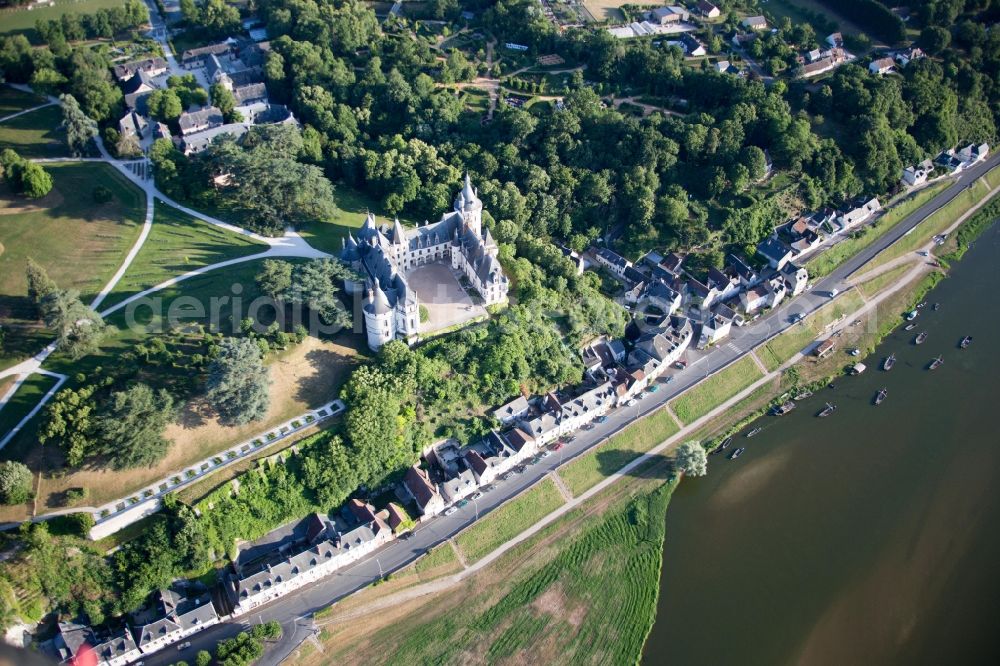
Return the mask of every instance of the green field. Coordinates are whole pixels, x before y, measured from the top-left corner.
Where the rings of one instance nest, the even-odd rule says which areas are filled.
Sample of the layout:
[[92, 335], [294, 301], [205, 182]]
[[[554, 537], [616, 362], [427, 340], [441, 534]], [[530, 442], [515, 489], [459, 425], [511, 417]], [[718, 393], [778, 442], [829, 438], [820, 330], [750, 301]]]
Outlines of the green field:
[[[138, 236], [145, 213], [144, 194], [108, 165], [93, 163], [45, 164], [54, 181], [53, 191], [41, 199], [30, 201], [8, 193], [5, 186], [0, 185], [0, 320], [6, 330], [5, 355], [0, 361], [0, 367], [7, 367], [37, 351], [47, 340], [37, 323], [34, 309], [26, 300], [25, 261], [29, 256], [43, 266], [60, 287], [79, 290], [85, 303], [94, 297], [113, 275]], [[96, 204], [91, 193], [98, 184], [112, 190], [113, 198], [109, 203]]]
[[930, 242], [935, 235], [943, 232], [955, 223], [960, 217], [983, 199], [991, 191], [988, 183], [998, 176], [991, 174], [974, 182], [970, 188], [964, 190], [946, 205], [928, 217], [909, 234], [905, 236], [878, 255], [870, 265], [871, 269], [886, 263], [898, 257], [914, 251]]
[[611, 474], [676, 433], [680, 428], [667, 410], [661, 409], [646, 417], [634, 422], [625, 429], [590, 451], [565, 465], [558, 470], [559, 476], [574, 496], [578, 496]]
[[551, 479], [546, 478], [527, 491], [516, 497], [481, 519], [459, 534], [455, 540], [469, 564], [477, 561], [498, 547], [534, 524], [543, 517], [564, 504], [562, 497]]
[[757, 353], [761, 361], [769, 371], [774, 371], [801, 350], [821, 333], [829, 324], [861, 308], [864, 302], [862, 296], [856, 291], [848, 291], [832, 302], [828, 303], [805, 319], [803, 323], [793, 326], [764, 345]]
[[680, 396], [670, 403], [675, 415], [684, 424], [690, 424], [716, 407], [752, 384], [763, 375], [750, 356], [745, 356], [723, 370], [709, 377]]
[[143, 246], [126, 273], [102, 305], [102, 309], [108, 307], [131, 295], [192, 270], [223, 261], [258, 253], [268, 249], [265, 245], [245, 236], [233, 233], [196, 219], [177, 209], [157, 201], [152, 229]]
[[904, 275], [913, 269], [913, 264], [905, 264], [891, 269], [858, 285], [858, 288], [866, 297], [871, 298], [887, 287], [895, 283]]
[[[53, 377], [36, 373], [28, 377], [11, 399], [0, 411], [0, 440], [27, 415], [35, 406], [45, 393], [55, 385], [57, 379]], [[1, 457], [4, 452], [0, 452]]]
[[17, 117], [0, 124], [0, 149], [11, 148], [24, 158], [44, 158], [67, 157], [70, 153], [64, 137], [64, 132], [58, 127], [62, 121], [62, 112], [60, 106], [52, 105]]
[[523, 663], [528, 654], [532, 663], [593, 664], [636, 664], [655, 615], [665, 527], [664, 516], [676, 482], [668, 482], [654, 491], [639, 496], [587, 521], [584, 531], [570, 538], [556, 540], [539, 563], [512, 562], [501, 574], [506, 581], [499, 589], [486, 583], [463, 588], [461, 603], [436, 614], [429, 608], [420, 609], [370, 636], [361, 652], [363, 661], [374, 663]]
[[46, 7], [7, 9], [0, 10], [0, 35], [20, 33], [26, 35], [32, 42], [37, 42], [37, 34], [35, 30], [35, 23], [40, 20], [58, 20], [63, 14], [72, 13], [78, 14], [93, 13], [99, 9], [124, 6], [122, 0], [53, 0], [54, 4]]
[[824, 276], [844, 261], [872, 244], [903, 219], [949, 186], [950, 182], [938, 182], [901, 200], [886, 211], [873, 226], [868, 227], [851, 237], [822, 252], [806, 264], [812, 279]]
[[[338, 210], [334, 221], [330, 222], [316, 221], [300, 230], [301, 235], [315, 248], [334, 254], [340, 253], [342, 247], [342, 240], [347, 234], [361, 227], [369, 211], [375, 213], [378, 224], [392, 226], [393, 220], [380, 214], [380, 204], [375, 200], [345, 186], [337, 185], [335, 189], [334, 197]], [[412, 221], [401, 218], [401, 222], [410, 225]]]
[[45, 98], [7, 86], [0, 85], [0, 118], [37, 106], [46, 102]]

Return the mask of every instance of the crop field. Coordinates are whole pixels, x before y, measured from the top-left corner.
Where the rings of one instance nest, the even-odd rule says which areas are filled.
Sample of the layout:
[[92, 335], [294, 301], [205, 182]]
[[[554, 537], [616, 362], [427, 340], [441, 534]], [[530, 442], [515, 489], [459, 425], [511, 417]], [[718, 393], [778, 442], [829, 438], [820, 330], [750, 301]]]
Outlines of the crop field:
[[703, 381], [674, 400], [670, 403], [675, 415], [684, 424], [689, 424], [701, 417], [723, 402], [749, 386], [763, 375], [750, 356], [745, 356], [728, 367]]
[[529, 527], [564, 503], [561, 495], [551, 479], [546, 478], [527, 491], [506, 503], [459, 534], [455, 539], [467, 562], [472, 563], [480, 559], [511, 538]]

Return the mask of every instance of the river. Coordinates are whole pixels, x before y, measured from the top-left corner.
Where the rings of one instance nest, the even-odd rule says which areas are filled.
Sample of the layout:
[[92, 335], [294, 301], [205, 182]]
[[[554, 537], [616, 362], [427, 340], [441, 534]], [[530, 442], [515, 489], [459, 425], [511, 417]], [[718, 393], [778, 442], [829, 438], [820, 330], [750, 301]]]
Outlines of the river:
[[[712, 455], [707, 478], [685, 479], [674, 494], [666, 519], [666, 539], [657, 617], [642, 659], [646, 664], [885, 664], [1000, 663], [1000, 433], [1000, 355], [997, 350], [1000, 321], [1000, 225], [992, 226], [926, 299], [941, 304], [940, 311], [924, 308], [913, 333], [897, 329], [866, 362], [870, 369], [860, 376], [841, 378], [785, 416], [760, 418], [764, 431], [751, 440], [737, 438], [748, 450], [736, 461]], [[837, 404], [838, 410], [825, 420], [814, 417], [827, 400]], [[892, 351], [899, 359], [891, 372], [882, 372], [881, 361]], [[887, 400], [875, 408], [872, 398], [883, 385], [889, 390]], [[913, 334], [925, 330], [930, 334], [922, 346], [912, 344]], [[933, 372], [924, 369], [940, 353], [945, 365]], [[976, 338], [966, 351], [956, 345], [965, 334]]]

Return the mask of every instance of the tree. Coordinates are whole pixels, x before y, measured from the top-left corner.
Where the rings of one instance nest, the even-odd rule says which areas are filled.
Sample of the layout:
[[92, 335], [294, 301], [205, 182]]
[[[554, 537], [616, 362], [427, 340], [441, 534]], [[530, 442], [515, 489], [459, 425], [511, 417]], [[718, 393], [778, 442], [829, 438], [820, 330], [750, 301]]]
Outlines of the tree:
[[231, 90], [219, 83], [211, 84], [210, 93], [212, 104], [221, 111], [227, 123], [237, 122], [234, 115], [240, 115], [235, 110], [236, 102], [235, 98]]
[[211, 653], [205, 650], [200, 650], [196, 656], [195, 662], [196, 666], [210, 666], [212, 661], [212, 657]]
[[47, 326], [56, 332], [58, 346], [75, 360], [96, 349], [106, 330], [106, 326], [102, 318], [79, 300], [79, 291], [58, 289], [45, 295], [41, 304], [42, 315]]
[[67, 463], [70, 467], [77, 467], [96, 451], [99, 445], [95, 435], [95, 402], [94, 395], [98, 387], [93, 385], [72, 389], [64, 389], [58, 392], [55, 397], [44, 410], [45, 418], [38, 430], [38, 442], [44, 445], [53, 442], [65, 451]]
[[75, 97], [68, 94], [62, 94], [59, 99], [62, 105], [63, 119], [62, 126], [66, 132], [67, 141], [74, 156], [79, 156], [86, 153], [91, 141], [98, 136], [98, 124], [84, 113]]
[[929, 53], [936, 56], [949, 46], [951, 40], [951, 32], [945, 28], [938, 26], [927, 26], [921, 31], [919, 41], [922, 47]]
[[293, 265], [289, 261], [279, 260], [265, 260], [262, 265], [262, 270], [256, 275], [256, 281], [262, 292], [276, 301], [282, 300], [292, 284]]
[[175, 90], [168, 88], [153, 91], [147, 98], [147, 104], [150, 114], [154, 117], [162, 121], [167, 122], [176, 121], [183, 112], [184, 108], [179, 95]]
[[36, 307], [40, 307], [45, 296], [59, 289], [56, 284], [47, 274], [44, 268], [36, 262], [29, 256], [26, 263], [26, 277], [28, 288], [28, 296], [31, 301]]
[[355, 278], [353, 272], [338, 260], [330, 259], [317, 259], [304, 264], [295, 266], [293, 270], [292, 286], [287, 292], [287, 296], [291, 302], [306, 306], [313, 312], [317, 314], [324, 324], [340, 329], [349, 329], [353, 320], [337, 296], [340, 290], [340, 285], [345, 278]]
[[125, 390], [113, 393], [107, 409], [98, 417], [96, 426], [103, 448], [102, 452], [108, 456], [114, 468], [123, 469], [154, 465], [167, 453], [170, 443], [163, 435], [163, 431], [172, 419], [174, 403], [173, 398], [163, 389], [155, 393], [147, 384], [137, 383]]
[[691, 476], [705, 476], [707, 473], [707, 454], [703, 446], [698, 441], [687, 441], [680, 445], [677, 450], [674, 458], [675, 468], [684, 475]]
[[53, 184], [52, 178], [49, 174], [41, 165], [31, 162], [26, 162], [23, 166], [21, 173], [21, 188], [22, 192], [26, 197], [34, 199], [43, 197], [51, 191]]
[[340, 505], [359, 485], [358, 471], [350, 451], [343, 443], [340, 438], [335, 436], [328, 442], [316, 442], [314, 450], [315, 454], [304, 458], [303, 465], [303, 480], [307, 486], [316, 489], [317, 500], [320, 505], [330, 507]]
[[209, 369], [207, 398], [224, 422], [240, 425], [261, 419], [267, 412], [269, 404], [269, 372], [263, 361], [259, 346], [249, 338], [229, 338], [222, 342], [218, 356], [214, 359]]
[[15, 461], [0, 462], [0, 503], [7, 504], [18, 504], [26, 501], [32, 496], [32, 474], [28, 467], [22, 463]]

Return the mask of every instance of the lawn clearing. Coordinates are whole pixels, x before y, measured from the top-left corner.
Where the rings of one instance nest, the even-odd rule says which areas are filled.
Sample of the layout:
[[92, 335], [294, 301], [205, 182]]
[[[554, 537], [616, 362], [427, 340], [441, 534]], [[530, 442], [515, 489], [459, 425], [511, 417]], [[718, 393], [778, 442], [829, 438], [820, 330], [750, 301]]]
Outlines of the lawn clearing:
[[266, 250], [267, 246], [246, 236], [237, 234], [199, 220], [157, 200], [152, 229], [142, 248], [125, 274], [102, 304], [102, 308], [109, 307], [134, 294], [192, 270], [223, 261], [255, 254]]
[[33, 93], [27, 92], [8, 86], [0, 86], [0, 118], [46, 103], [46, 99]]
[[872, 298], [887, 287], [896, 283], [904, 275], [914, 269], [912, 264], [905, 264], [889, 270], [866, 281], [858, 285], [858, 289], [868, 298]]
[[[58, 380], [54, 377], [35, 373], [29, 376], [12, 397], [0, 410], [0, 440], [25, 417], [37, 404], [47, 391], [51, 389]], [[9, 388], [9, 384], [4, 384], [0, 397], [4, 396]], [[0, 453], [0, 458], [7, 459], [4, 455], [7, 451], [3, 449]]]
[[624, 21], [624, 15], [620, 9], [623, 5], [636, 4], [631, 0], [584, 0], [583, 4], [597, 22], [604, 21], [619, 22]]
[[71, 154], [65, 140], [65, 132], [59, 127], [62, 121], [62, 109], [57, 105], [52, 105], [16, 117], [0, 124], [0, 149], [11, 148], [24, 158], [48, 158], [67, 157]]
[[35, 28], [36, 22], [42, 20], [59, 20], [63, 14], [94, 14], [98, 9], [118, 7], [122, 7], [124, 3], [120, 0], [52, 0], [52, 4], [48, 6], [27, 6], [19, 8], [6, 8], [0, 11], [0, 35], [23, 34], [34, 43], [39, 43], [39, 37]]
[[908, 215], [922, 206], [951, 184], [950, 182], [942, 181], [914, 193], [900, 200], [889, 208], [873, 225], [864, 228], [853, 236], [842, 241], [822, 252], [806, 264], [813, 279], [826, 275], [845, 260], [855, 255], [872, 244]]
[[[49, 275], [60, 287], [79, 290], [84, 303], [88, 303], [116, 272], [140, 233], [145, 213], [145, 195], [108, 165], [92, 163], [54, 163], [45, 165], [55, 182], [52, 191], [42, 199], [28, 200], [9, 193], [5, 186], [0, 185], [0, 322], [6, 328], [5, 355], [0, 361], [0, 367], [8, 367], [36, 352], [49, 341], [36, 318], [35, 308], [27, 301], [26, 258], [31, 257], [45, 268]], [[97, 204], [91, 193], [99, 184], [113, 191], [111, 202]]]
[[564, 503], [561, 495], [551, 479], [545, 478], [539, 483], [479, 520], [458, 535], [455, 540], [465, 557], [465, 561], [470, 564], [480, 559], [507, 541], [534, 524], [543, 517], [556, 509]]
[[[393, 219], [378, 214], [382, 206], [379, 202], [343, 185], [336, 185], [334, 197], [338, 210], [333, 221], [315, 221], [299, 231], [311, 246], [335, 255], [342, 251], [342, 239], [346, 238], [347, 234], [361, 227], [369, 212], [376, 213], [376, 224], [392, 227]], [[400, 219], [405, 224], [413, 224], [410, 220]], [[456, 184], [456, 191], [460, 185]], [[448, 211], [442, 210], [442, 214]]]
[[711, 376], [673, 400], [670, 404], [677, 418], [684, 424], [690, 424], [762, 377], [762, 373], [750, 356], [745, 356], [718, 373]]
[[666, 409], [659, 409], [645, 418], [635, 421], [626, 428], [603, 443], [560, 468], [558, 474], [575, 498], [642, 454], [669, 438], [679, 430], [679, 426]]

